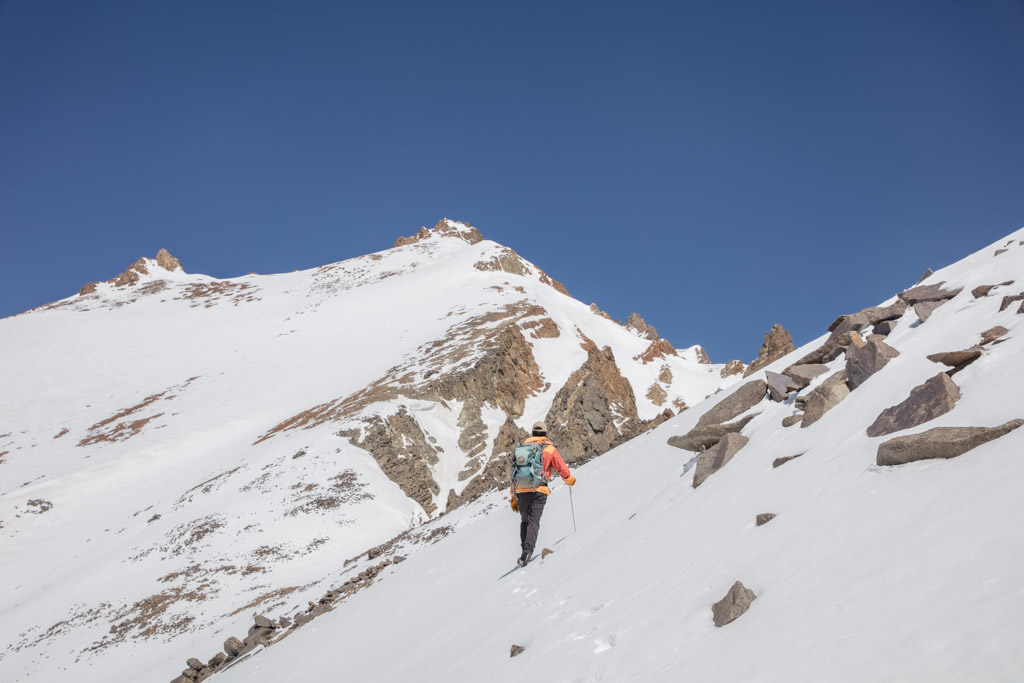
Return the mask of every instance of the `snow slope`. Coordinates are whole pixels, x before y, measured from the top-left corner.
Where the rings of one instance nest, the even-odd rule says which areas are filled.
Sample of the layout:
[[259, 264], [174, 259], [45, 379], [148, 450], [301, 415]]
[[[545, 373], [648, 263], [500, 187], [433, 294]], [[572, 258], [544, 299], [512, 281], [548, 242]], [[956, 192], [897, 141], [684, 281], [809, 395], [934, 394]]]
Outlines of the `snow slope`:
[[[293, 609], [322, 594], [342, 562], [415, 526], [430, 516], [385, 475], [372, 456], [337, 434], [347, 424], [331, 421], [262, 438], [279, 424], [320, 404], [351, 395], [399, 368], [412, 374], [431, 366], [429, 348], [461, 325], [523, 302], [541, 307], [562, 333], [558, 337], [529, 339], [548, 387], [529, 398], [520, 427], [544, 415], [559, 387], [587, 359], [583, 337], [612, 348], [621, 370], [633, 385], [642, 419], [665, 409], [643, 398], [647, 387], [660, 381], [671, 401], [695, 403], [725, 384], [717, 367], [670, 356], [648, 365], [634, 359], [651, 343], [555, 289], [539, 269], [520, 259], [521, 274], [477, 267], [511, 253], [498, 243], [460, 239], [469, 227], [449, 221], [439, 225], [451, 235], [428, 234], [421, 241], [308, 271], [222, 280], [162, 269], [149, 259], [139, 282], [126, 288], [102, 282], [91, 292], [0, 321], [0, 568], [3, 577], [0, 676], [4, 681], [61, 681], [72, 671], [78, 681], [138, 680], [139, 672], [164, 671], [225, 631], [244, 634], [254, 610]], [[458, 405], [394, 400], [368, 405], [363, 416], [408, 409], [445, 455], [430, 468], [441, 489], [432, 502], [443, 510], [449, 489], [460, 492], [470, 479], [459, 477], [471, 460], [457, 444]], [[488, 408], [482, 418], [493, 440], [506, 415]], [[671, 367], [672, 381], [658, 380], [664, 366]]]
[[[901, 354], [812, 426], [781, 428], [793, 405], [761, 400], [744, 432], [751, 442], [698, 488], [692, 488], [692, 454], [666, 445], [668, 437], [687, 432], [727, 391], [578, 469], [572, 499], [564, 485], [554, 490], [544, 515], [539, 544], [555, 553], [511, 573], [518, 550], [518, 519], [498, 492], [428, 524], [456, 529], [435, 544], [415, 548], [407, 561], [387, 568], [377, 583], [335, 605], [335, 609], [215, 678], [223, 683], [272, 680], [333, 680], [418, 681], [514, 681], [529, 677], [547, 681], [1017, 681], [1024, 666], [1024, 537], [1019, 530], [1024, 467], [1024, 428], [949, 460], [929, 460], [889, 468], [875, 465], [877, 445], [892, 437], [940, 426], [994, 426], [1024, 415], [1024, 320], [1016, 303], [1000, 313], [1001, 296], [1024, 291], [1024, 230], [932, 275], [927, 281], [965, 289], [922, 324], [911, 308], [887, 339]], [[942, 369], [924, 356], [968, 347], [995, 324], [1010, 329], [1004, 340], [954, 377], [963, 395], [953, 411], [908, 431], [871, 439], [864, 430], [882, 410], [903, 400], [911, 389]], [[747, 614], [719, 629], [713, 626], [711, 608], [738, 579], [758, 595]], [[777, 372], [824, 342], [824, 336], [766, 368]], [[1016, 279], [1017, 284], [974, 299], [972, 288]], [[758, 528], [753, 518], [769, 511], [778, 517]], [[799, 454], [803, 456], [774, 468], [774, 459]], [[570, 504], [574, 505], [579, 530], [573, 531]], [[510, 659], [513, 643], [527, 649]]]

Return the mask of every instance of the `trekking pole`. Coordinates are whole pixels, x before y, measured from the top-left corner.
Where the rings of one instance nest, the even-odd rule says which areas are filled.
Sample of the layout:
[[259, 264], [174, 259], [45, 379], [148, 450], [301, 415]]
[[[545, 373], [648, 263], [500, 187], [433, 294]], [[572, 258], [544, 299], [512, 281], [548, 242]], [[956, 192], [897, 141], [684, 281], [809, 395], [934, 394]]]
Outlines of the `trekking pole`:
[[572, 488], [570, 485], [569, 489], [570, 495], [570, 505], [572, 512], [572, 516], [574, 528], [574, 532], [576, 532], [576, 523], [574, 509], [572, 494]]

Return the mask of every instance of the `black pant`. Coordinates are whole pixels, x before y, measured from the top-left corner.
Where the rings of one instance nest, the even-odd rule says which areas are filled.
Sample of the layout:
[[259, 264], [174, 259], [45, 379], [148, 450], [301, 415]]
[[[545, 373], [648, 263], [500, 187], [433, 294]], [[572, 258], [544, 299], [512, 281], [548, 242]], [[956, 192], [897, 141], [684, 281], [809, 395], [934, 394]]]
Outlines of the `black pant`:
[[532, 554], [538, 537], [540, 520], [548, 495], [538, 492], [517, 493], [518, 506], [521, 517], [521, 525], [520, 534], [522, 551]]

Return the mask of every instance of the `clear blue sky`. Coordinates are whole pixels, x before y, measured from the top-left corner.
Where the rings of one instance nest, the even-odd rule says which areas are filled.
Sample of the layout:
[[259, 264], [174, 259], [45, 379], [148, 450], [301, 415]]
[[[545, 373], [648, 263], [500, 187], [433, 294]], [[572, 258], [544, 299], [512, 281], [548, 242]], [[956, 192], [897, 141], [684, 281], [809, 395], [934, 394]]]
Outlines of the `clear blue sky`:
[[561, 279], [576, 297], [622, 319], [637, 310], [677, 346], [702, 343], [716, 362], [754, 358], [767, 328], [781, 322], [800, 344], [821, 333], [835, 315], [875, 304], [916, 280], [925, 268], [945, 265], [1024, 225], [1024, 3], [1018, 0], [623, 2], [308, 2], [0, 0], [0, 317], [74, 294], [82, 283], [113, 277], [137, 258], [167, 247], [190, 270], [221, 277], [307, 268], [390, 247], [395, 237], [446, 217], [468, 221]]

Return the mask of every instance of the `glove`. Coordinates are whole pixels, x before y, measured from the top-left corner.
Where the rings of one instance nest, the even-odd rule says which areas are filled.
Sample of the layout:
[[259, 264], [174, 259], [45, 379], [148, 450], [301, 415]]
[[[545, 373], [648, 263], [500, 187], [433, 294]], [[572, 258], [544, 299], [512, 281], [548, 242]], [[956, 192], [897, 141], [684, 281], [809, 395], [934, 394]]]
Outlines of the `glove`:
[[565, 483], [570, 486], [574, 486], [576, 482], [576, 477], [574, 476], [570, 476], [569, 478], [565, 480]]
[[516, 497], [512, 497], [511, 500], [511, 508], [514, 512], [518, 512], [518, 502]]

